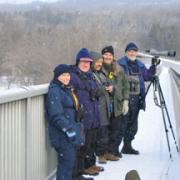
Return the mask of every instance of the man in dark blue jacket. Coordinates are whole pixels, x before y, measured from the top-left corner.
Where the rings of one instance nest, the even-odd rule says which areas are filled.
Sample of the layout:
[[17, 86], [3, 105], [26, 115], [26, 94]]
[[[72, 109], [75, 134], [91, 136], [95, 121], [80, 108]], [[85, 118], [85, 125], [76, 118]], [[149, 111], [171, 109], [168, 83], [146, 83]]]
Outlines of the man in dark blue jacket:
[[139, 151], [135, 150], [132, 146], [131, 143], [133, 139], [134, 139], [138, 129], [138, 120], [139, 110], [141, 109], [145, 110], [145, 81], [151, 81], [155, 73], [155, 65], [152, 65], [148, 70], [146, 67], [142, 62], [137, 59], [137, 55], [138, 49], [137, 45], [131, 42], [126, 46], [125, 51], [126, 55], [125, 56], [118, 60], [119, 65], [122, 66], [125, 72], [128, 77], [130, 88], [129, 112], [125, 117], [125, 121], [123, 122], [127, 124], [123, 127], [125, 127], [124, 144], [123, 148], [122, 149], [122, 153], [127, 154], [139, 154]]

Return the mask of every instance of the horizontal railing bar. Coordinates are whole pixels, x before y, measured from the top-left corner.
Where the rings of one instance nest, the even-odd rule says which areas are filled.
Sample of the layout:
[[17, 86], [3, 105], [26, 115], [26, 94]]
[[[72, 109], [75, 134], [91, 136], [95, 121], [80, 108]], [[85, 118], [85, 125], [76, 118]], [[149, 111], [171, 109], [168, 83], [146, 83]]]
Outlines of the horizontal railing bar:
[[47, 93], [49, 84], [41, 84], [43, 85], [28, 86], [30, 87], [23, 86], [19, 88], [11, 89], [3, 91], [1, 91], [0, 96], [0, 104], [1, 104], [5, 103], [19, 100], [24, 99], [35, 96], [42, 95]]

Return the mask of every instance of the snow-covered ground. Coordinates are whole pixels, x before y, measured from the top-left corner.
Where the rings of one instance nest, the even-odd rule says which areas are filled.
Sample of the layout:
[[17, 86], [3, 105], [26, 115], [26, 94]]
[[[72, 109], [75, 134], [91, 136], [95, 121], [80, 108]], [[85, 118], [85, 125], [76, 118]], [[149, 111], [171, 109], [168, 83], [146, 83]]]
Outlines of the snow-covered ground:
[[[116, 162], [108, 162], [108, 164], [104, 165], [105, 171], [98, 176], [93, 179], [98, 180], [124, 180], [127, 172], [133, 169], [137, 170], [142, 180], [180, 180], [180, 154], [176, 150], [172, 136], [171, 131], [169, 131], [169, 135], [171, 148], [172, 152], [172, 161], [170, 160], [169, 155], [164, 127], [161, 110], [159, 107], [155, 106], [153, 99], [153, 92], [152, 87], [148, 93], [147, 100], [147, 108], [146, 112], [141, 111], [139, 118], [139, 130], [133, 145], [136, 149], [140, 150], [140, 155], [136, 156], [137, 155], [123, 155], [123, 158]], [[170, 85], [170, 81], [167, 68], [166, 70], [165, 68], [160, 76], [160, 81], [166, 101], [174, 131], [176, 134], [176, 131], [173, 107], [171, 89]]]

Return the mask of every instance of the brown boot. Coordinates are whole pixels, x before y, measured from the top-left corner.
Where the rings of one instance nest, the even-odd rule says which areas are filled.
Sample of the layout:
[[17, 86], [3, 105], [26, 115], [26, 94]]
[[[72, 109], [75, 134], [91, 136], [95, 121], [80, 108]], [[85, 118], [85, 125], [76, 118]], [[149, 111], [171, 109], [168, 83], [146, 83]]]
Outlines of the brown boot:
[[105, 155], [106, 160], [113, 161], [118, 161], [119, 159], [120, 158], [110, 153], [106, 154]]
[[94, 176], [100, 175], [99, 174], [99, 172], [95, 170], [94, 171], [91, 167], [87, 169], [84, 169], [83, 174]]
[[99, 164], [106, 164], [107, 162], [107, 161], [104, 155], [103, 156], [99, 156], [98, 159]]
[[96, 171], [100, 172], [104, 171], [104, 168], [101, 166], [97, 166], [95, 165], [90, 168]]

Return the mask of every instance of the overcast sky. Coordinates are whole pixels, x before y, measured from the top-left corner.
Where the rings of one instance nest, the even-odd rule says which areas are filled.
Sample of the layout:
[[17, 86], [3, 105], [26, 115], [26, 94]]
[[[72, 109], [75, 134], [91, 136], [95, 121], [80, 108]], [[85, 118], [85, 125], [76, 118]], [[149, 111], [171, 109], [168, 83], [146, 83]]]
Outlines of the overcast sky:
[[37, 1], [50, 2], [54, 2], [59, 0], [0, 0], [0, 3], [29, 3], [33, 1]]

